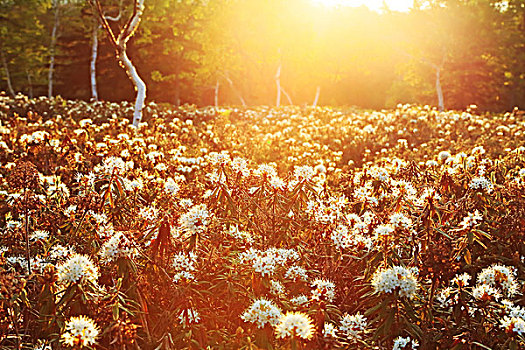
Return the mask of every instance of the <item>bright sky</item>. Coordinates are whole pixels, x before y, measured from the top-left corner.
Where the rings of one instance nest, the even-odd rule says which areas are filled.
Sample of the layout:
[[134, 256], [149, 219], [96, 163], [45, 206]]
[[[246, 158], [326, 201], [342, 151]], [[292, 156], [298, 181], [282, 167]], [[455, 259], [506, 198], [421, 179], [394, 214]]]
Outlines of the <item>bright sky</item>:
[[[380, 11], [383, 5], [383, 0], [310, 0], [317, 4], [321, 4], [327, 6], [350, 6], [355, 7], [365, 5], [372, 10], [376, 11]], [[408, 11], [413, 5], [413, 0], [386, 0], [384, 1], [392, 11]]]

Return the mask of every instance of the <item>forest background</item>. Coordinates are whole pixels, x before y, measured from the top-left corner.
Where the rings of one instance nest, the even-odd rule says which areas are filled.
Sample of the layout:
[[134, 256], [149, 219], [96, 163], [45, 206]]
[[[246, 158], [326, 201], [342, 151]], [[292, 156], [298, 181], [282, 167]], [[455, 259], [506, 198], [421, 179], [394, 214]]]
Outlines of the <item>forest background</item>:
[[[391, 108], [399, 102], [438, 105], [437, 90], [441, 87], [445, 108], [462, 109], [475, 103], [480, 110], [497, 111], [525, 108], [525, 1], [452, 0], [416, 1], [409, 12], [392, 11], [385, 5], [380, 13], [363, 6], [324, 6], [311, 0], [146, 0], [141, 24], [128, 46], [128, 53], [148, 87], [148, 100], [160, 103], [208, 105], [274, 105], [276, 101], [276, 81], [283, 89], [281, 104], [346, 106], [351, 105], [372, 109]], [[133, 100], [135, 95], [132, 84], [115, 58], [114, 50], [98, 23], [91, 5], [85, 0], [0, 0], [0, 89], [12, 94], [20, 92], [30, 96], [61, 96], [68, 99], [99, 99], [112, 101]], [[132, 0], [100, 0], [110, 24], [118, 30], [129, 17]], [[92, 76], [96, 77], [94, 88]]]

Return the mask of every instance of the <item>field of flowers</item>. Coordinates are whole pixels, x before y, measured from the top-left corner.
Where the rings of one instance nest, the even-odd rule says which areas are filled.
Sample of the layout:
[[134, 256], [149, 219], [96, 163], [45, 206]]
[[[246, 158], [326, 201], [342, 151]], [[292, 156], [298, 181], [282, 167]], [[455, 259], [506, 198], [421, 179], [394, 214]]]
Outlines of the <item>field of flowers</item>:
[[525, 349], [525, 246], [525, 116], [518, 111], [498, 115], [477, 113], [474, 105], [466, 112], [439, 112], [428, 107], [401, 105], [391, 111], [297, 107], [212, 108], [174, 107], [148, 104], [143, 122], [137, 130], [131, 126], [132, 104], [92, 103], [43, 98], [33, 99], [0, 97], [0, 349], [12, 349], [378, 349]]

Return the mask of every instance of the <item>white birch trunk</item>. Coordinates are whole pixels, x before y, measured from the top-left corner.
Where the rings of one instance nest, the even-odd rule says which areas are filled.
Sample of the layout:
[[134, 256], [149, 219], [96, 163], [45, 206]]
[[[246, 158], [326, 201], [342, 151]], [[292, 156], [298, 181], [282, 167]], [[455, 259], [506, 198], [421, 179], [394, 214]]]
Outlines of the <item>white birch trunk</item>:
[[31, 74], [29, 71], [30, 70], [26, 70], [27, 77], [28, 83], [28, 90], [29, 98], [33, 99], [33, 88]]
[[10, 94], [14, 97], [15, 97], [15, 92], [13, 88], [8, 67], [6, 58], [3, 50], [0, 50], [1, 57], [2, 61], [2, 63], [6, 77], [8, 89]]
[[133, 126], [138, 127], [138, 126], [142, 119], [142, 112], [146, 96], [146, 86], [144, 82], [140, 77], [135, 67], [132, 62], [128, 57], [125, 50], [120, 54], [119, 58], [125, 69], [128, 75], [132, 81], [135, 87], [135, 91], [137, 92], [133, 120]]
[[99, 19], [110, 40], [117, 52], [117, 58], [126, 72], [132, 82], [137, 93], [136, 96], [133, 120], [133, 126], [137, 128], [142, 119], [142, 112], [146, 96], [146, 85], [139, 75], [134, 65], [127, 55], [126, 49], [128, 41], [133, 35], [139, 24], [144, 10], [144, 0], [134, 0], [133, 5], [133, 12], [128, 21], [116, 37], [107, 20], [119, 20], [121, 12], [119, 10], [119, 15], [115, 18], [105, 16], [99, 0], [90, 0], [98, 13]]
[[59, 7], [58, 0], [53, 0], [54, 12], [54, 23], [51, 35], [50, 52], [50, 56], [48, 76], [48, 98], [51, 98], [53, 95], [53, 79], [55, 60], [57, 34], [59, 23]]
[[90, 66], [90, 70], [91, 88], [92, 98], [94, 101], [98, 101], [97, 81], [96, 78], [96, 64], [98, 53], [98, 31], [100, 26], [97, 20], [93, 25], [92, 40], [92, 50]]
[[228, 82], [233, 91], [236, 93], [243, 107], [246, 107], [246, 103], [241, 93], [237, 90], [232, 81], [226, 73], [224, 76], [225, 78]]
[[436, 88], [438, 99], [438, 101], [439, 111], [443, 112], [444, 110], [444, 100], [441, 86], [440, 81], [440, 67], [437, 67], [436, 70]]
[[316, 107], [317, 106], [320, 94], [320, 88], [321, 90], [320, 86], [317, 86], [316, 93], [313, 104], [313, 107]]
[[219, 102], [219, 86], [220, 88], [219, 80], [217, 79], [215, 87], [214, 96], [214, 104], [217, 109]]
[[290, 105], [293, 105], [293, 103], [290, 96], [289, 95], [281, 86], [282, 93], [284, 94], [288, 101]]

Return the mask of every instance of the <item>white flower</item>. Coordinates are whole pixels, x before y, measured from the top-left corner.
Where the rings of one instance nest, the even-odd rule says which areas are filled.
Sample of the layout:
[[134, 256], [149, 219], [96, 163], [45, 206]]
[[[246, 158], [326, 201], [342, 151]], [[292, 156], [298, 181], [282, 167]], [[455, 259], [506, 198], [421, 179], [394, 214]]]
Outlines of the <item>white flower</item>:
[[124, 233], [119, 231], [120, 232], [115, 232], [113, 236], [103, 244], [99, 252], [100, 257], [102, 262], [108, 263], [112, 261], [116, 260], [121, 257], [125, 257], [130, 258], [134, 257], [137, 253], [131, 242]]
[[290, 302], [295, 305], [300, 306], [305, 305], [309, 303], [309, 300], [307, 296], [305, 295], [300, 295], [291, 299], [290, 298]]
[[285, 278], [295, 281], [298, 280], [307, 281], [308, 277], [307, 272], [303, 267], [297, 266], [293, 265], [295, 266], [292, 266], [287, 270], [285, 274]]
[[372, 279], [372, 284], [377, 293], [393, 293], [394, 291], [398, 291], [400, 296], [405, 297], [413, 298], [417, 292], [418, 284], [416, 276], [413, 269], [408, 269], [401, 266], [396, 266], [386, 269], [379, 269], [374, 275]]
[[492, 192], [494, 188], [494, 186], [489, 180], [482, 176], [480, 176], [472, 179], [469, 185], [470, 189], [480, 189], [484, 190], [488, 193]]
[[192, 251], [188, 254], [182, 253], [184, 252], [180, 252], [176, 254], [175, 254], [173, 258], [172, 265], [175, 270], [175, 271], [179, 272], [184, 271], [194, 271], [196, 270], [194, 264], [196, 263], [197, 257]]
[[270, 293], [274, 295], [281, 296], [285, 295], [285, 289], [283, 285], [278, 281], [272, 280], [270, 280]]
[[298, 181], [309, 180], [315, 175], [315, 171], [312, 167], [308, 166], [296, 166], [294, 170], [294, 175]]
[[458, 287], [466, 287], [469, 285], [469, 281], [471, 278], [471, 277], [468, 273], [464, 273], [460, 275], [456, 275], [451, 281], [451, 284], [455, 285]]
[[391, 235], [394, 231], [395, 230], [393, 226], [391, 225], [379, 225], [374, 229], [374, 233], [375, 233], [377, 237], [387, 236]]
[[287, 312], [286, 314], [281, 316], [278, 323], [275, 328], [277, 338], [298, 337], [307, 340], [312, 338], [315, 332], [315, 328], [312, 321], [309, 316], [303, 313], [297, 312]]
[[437, 301], [440, 303], [441, 307], [446, 308], [451, 306], [452, 302], [450, 299], [451, 293], [452, 293], [452, 289], [451, 287], [447, 287], [440, 291], [436, 297]]
[[472, 294], [475, 299], [486, 301], [489, 300], [498, 300], [501, 298], [501, 294], [498, 290], [491, 286], [486, 284], [482, 284], [477, 286], [472, 290]]
[[394, 226], [395, 227], [406, 229], [410, 228], [412, 224], [412, 220], [408, 217], [401, 213], [393, 213], [390, 217], [390, 224]]
[[463, 218], [459, 225], [460, 228], [465, 229], [471, 229], [475, 227], [482, 219], [482, 216], [477, 209], [474, 213], [468, 213], [468, 215]]
[[324, 324], [323, 331], [323, 335], [324, 337], [328, 337], [337, 338], [336, 329], [334, 325], [334, 324], [326, 322]]
[[156, 208], [152, 206], [147, 206], [149, 207], [142, 207], [139, 212], [139, 215], [142, 219], [150, 221], [154, 221], [158, 217], [159, 213], [159, 209]]
[[344, 335], [352, 339], [362, 339], [363, 334], [366, 332], [367, 326], [367, 320], [362, 314], [358, 313], [354, 315], [345, 314], [341, 321], [341, 325], [339, 328]]
[[271, 301], [267, 300], [263, 298], [261, 298], [254, 301], [250, 307], [240, 316], [245, 322], [250, 322], [256, 324], [258, 328], [263, 328], [267, 322], [268, 323], [273, 326], [277, 325], [281, 316], [281, 310]]
[[179, 319], [181, 323], [181, 324], [185, 325], [185, 326], [193, 323], [195, 324], [200, 322], [200, 317], [199, 313], [195, 310], [191, 308], [185, 310], [184, 311], [183, 309], [179, 315]]
[[315, 279], [311, 284], [312, 288], [312, 298], [315, 300], [332, 302], [335, 297], [335, 284], [330, 281], [322, 279]]
[[202, 233], [206, 229], [209, 219], [210, 215], [207, 209], [206, 204], [201, 204], [192, 207], [189, 211], [181, 215], [179, 222], [183, 230], [184, 231], [191, 235], [198, 233]]
[[171, 195], [175, 195], [179, 192], [180, 188], [179, 184], [176, 182], [175, 181], [173, 178], [169, 177], [165, 182], [164, 184], [164, 188], [167, 193]]
[[65, 262], [57, 266], [58, 284], [77, 283], [83, 284], [89, 282], [96, 284], [99, 276], [99, 272], [98, 268], [88, 256], [75, 253]]
[[62, 341], [67, 345], [72, 347], [77, 346], [88, 346], [94, 344], [97, 337], [99, 333], [99, 329], [93, 320], [85, 316], [80, 316], [78, 317], [71, 317], [66, 323], [65, 327], [65, 331], [62, 335]]
[[442, 151], [438, 154], [438, 158], [440, 161], [444, 161], [451, 157], [451, 156], [450, 152], [446, 151]]
[[419, 343], [414, 340], [412, 342], [410, 337], [406, 337], [406, 338], [399, 336], [394, 341], [393, 350], [410, 349], [414, 350], [418, 348], [419, 347]]
[[501, 323], [500, 327], [505, 329], [507, 333], [515, 333], [519, 335], [524, 335], [525, 331], [525, 320], [522, 318], [516, 317], [512, 317], [504, 316], [502, 320], [501, 319]]
[[182, 280], [188, 281], [192, 281], [195, 280], [195, 276], [191, 273], [187, 271], [180, 271], [182, 272], [178, 272], [174, 275], [173, 280], [174, 283], [177, 283]]
[[57, 244], [50, 249], [49, 254], [49, 259], [54, 260], [59, 260], [68, 258], [68, 257], [74, 253], [74, 248], [69, 246], [70, 247], [65, 247], [59, 244]]
[[515, 276], [515, 271], [507, 266], [499, 265], [493, 265], [493, 266], [483, 269], [478, 276], [477, 281], [478, 284], [483, 284], [488, 285], [492, 287], [499, 288], [504, 292], [506, 296], [512, 296], [518, 293], [519, 286]]
[[33, 241], [46, 240], [48, 237], [49, 236], [49, 232], [48, 231], [40, 230], [35, 230], [30, 236], [30, 240]]

